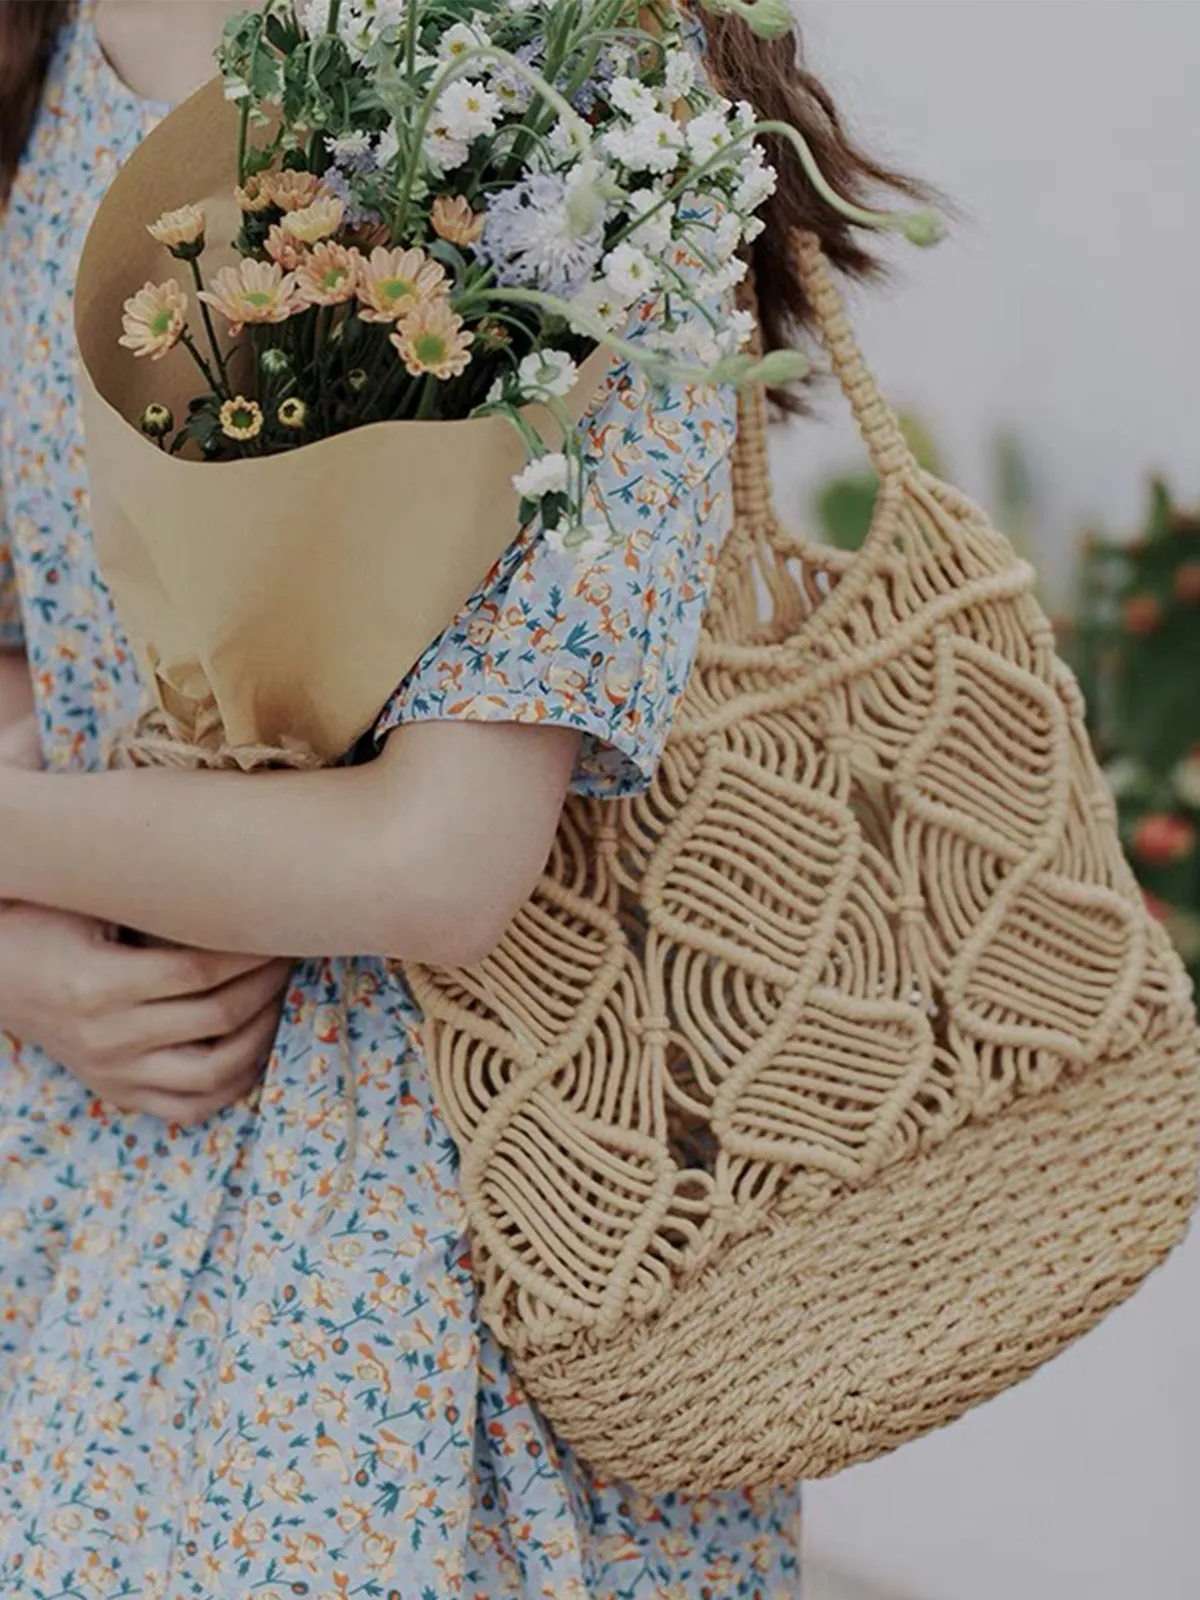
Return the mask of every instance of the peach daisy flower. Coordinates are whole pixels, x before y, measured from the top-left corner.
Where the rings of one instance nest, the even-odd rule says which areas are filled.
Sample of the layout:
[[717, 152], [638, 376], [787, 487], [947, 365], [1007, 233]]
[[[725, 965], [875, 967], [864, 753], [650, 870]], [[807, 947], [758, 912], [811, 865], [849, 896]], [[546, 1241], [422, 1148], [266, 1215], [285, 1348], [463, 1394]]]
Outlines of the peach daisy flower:
[[429, 259], [420, 248], [390, 250], [377, 246], [364, 264], [359, 274], [358, 297], [363, 308], [360, 313], [363, 320], [378, 322], [396, 321], [420, 303], [441, 295], [446, 277], [444, 267]]
[[434, 230], [440, 237], [458, 246], [469, 247], [477, 243], [482, 234], [485, 219], [483, 213], [475, 213], [463, 195], [453, 197], [439, 196], [434, 200], [431, 210], [431, 223]]
[[203, 249], [206, 224], [205, 212], [201, 206], [187, 205], [178, 209], [164, 213], [152, 224], [148, 225], [147, 231], [155, 241], [174, 253], [198, 254]]
[[299, 267], [308, 255], [307, 247], [284, 230], [281, 224], [276, 223], [271, 226], [264, 247], [271, 259], [286, 271], [292, 271]]
[[124, 303], [123, 333], [119, 340], [120, 345], [133, 351], [137, 357], [149, 356], [153, 360], [159, 360], [178, 344], [186, 331], [187, 319], [187, 299], [177, 282], [170, 280], [158, 286], [150, 282]]
[[408, 371], [415, 376], [428, 373], [440, 379], [459, 375], [470, 362], [469, 347], [475, 335], [462, 331], [462, 318], [453, 312], [447, 298], [421, 300], [407, 314], [390, 337]]
[[271, 208], [273, 203], [271, 191], [263, 176], [253, 175], [248, 177], [244, 186], [235, 187], [235, 197], [240, 210], [246, 213], [260, 213]]
[[247, 441], [256, 437], [261, 432], [264, 421], [263, 413], [257, 402], [239, 395], [225, 402], [220, 409], [220, 418], [222, 430], [227, 436], [239, 441]]
[[316, 246], [298, 268], [296, 278], [298, 294], [307, 304], [327, 306], [342, 304], [354, 297], [362, 258], [357, 251], [327, 240]]
[[261, 182], [273, 205], [288, 214], [306, 208], [321, 195], [328, 193], [317, 176], [311, 173], [291, 170], [286, 170], [276, 173], [264, 175]]
[[344, 201], [335, 196], [321, 196], [305, 208], [294, 210], [284, 217], [281, 226], [284, 232], [304, 244], [313, 245], [333, 235], [341, 226], [345, 211]]
[[280, 265], [243, 258], [238, 265], [224, 268], [214, 276], [211, 289], [200, 293], [200, 298], [229, 320], [231, 334], [236, 337], [247, 323], [276, 323], [284, 321], [301, 307], [296, 292], [296, 281], [292, 274], [284, 275]]

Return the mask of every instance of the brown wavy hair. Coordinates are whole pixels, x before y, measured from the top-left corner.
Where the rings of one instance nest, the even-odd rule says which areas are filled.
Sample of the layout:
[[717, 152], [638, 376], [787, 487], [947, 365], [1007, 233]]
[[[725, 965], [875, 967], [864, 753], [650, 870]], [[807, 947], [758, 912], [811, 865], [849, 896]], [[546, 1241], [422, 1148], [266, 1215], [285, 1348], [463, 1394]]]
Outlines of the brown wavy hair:
[[69, 9], [64, 0], [0, 0], [0, 209], [7, 200], [40, 99], [59, 31]]
[[[880, 192], [920, 199], [929, 198], [925, 189], [869, 157], [849, 136], [825, 87], [804, 66], [797, 32], [769, 42], [758, 37], [736, 16], [705, 15], [709, 68], [720, 89], [734, 99], [750, 101], [762, 119], [789, 122], [805, 136], [829, 184], [845, 198], [861, 202]], [[863, 277], [875, 271], [876, 263], [860, 229], [856, 230], [815, 192], [785, 142], [769, 137], [763, 141], [780, 177], [777, 190], [764, 207], [765, 229], [753, 246], [753, 267], [766, 346], [784, 345], [807, 320], [805, 294], [790, 264], [789, 238], [798, 227], [817, 233], [832, 264], [847, 275]], [[0, 207], [7, 197], [35, 114], [58, 32], [70, 9], [69, 0], [0, 0]]]

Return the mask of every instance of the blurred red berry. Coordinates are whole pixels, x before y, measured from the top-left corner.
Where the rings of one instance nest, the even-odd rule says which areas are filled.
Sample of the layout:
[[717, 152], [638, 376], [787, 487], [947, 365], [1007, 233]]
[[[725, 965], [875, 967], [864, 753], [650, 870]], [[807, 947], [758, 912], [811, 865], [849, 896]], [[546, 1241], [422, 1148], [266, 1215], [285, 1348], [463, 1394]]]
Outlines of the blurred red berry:
[[1139, 635], [1148, 635], [1156, 630], [1161, 620], [1161, 607], [1155, 596], [1143, 594], [1131, 597], [1125, 604], [1123, 611], [1123, 618], [1126, 629], [1131, 633]]
[[1200, 562], [1188, 562], [1181, 565], [1176, 571], [1174, 579], [1174, 590], [1177, 598], [1186, 603], [1200, 603]]
[[1147, 865], [1156, 866], [1167, 865], [1185, 858], [1194, 850], [1196, 839], [1194, 826], [1183, 817], [1166, 813], [1152, 813], [1142, 818], [1135, 828], [1133, 839], [1134, 853]]

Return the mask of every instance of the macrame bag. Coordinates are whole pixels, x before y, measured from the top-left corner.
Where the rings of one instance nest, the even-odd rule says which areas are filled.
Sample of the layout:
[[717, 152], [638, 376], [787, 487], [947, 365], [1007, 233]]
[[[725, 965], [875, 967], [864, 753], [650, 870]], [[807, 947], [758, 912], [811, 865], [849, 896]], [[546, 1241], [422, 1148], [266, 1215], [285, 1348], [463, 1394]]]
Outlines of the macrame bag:
[[569, 803], [546, 875], [497, 951], [470, 971], [409, 970], [426, 1022], [437, 1097], [460, 1152], [482, 1311], [543, 1414], [594, 1469], [649, 1490], [709, 1491], [828, 1475], [945, 1423], [1033, 1371], [1129, 1295], [1183, 1235], [1194, 1202], [1200, 1118], [1200, 1061], [1188, 979], [1120, 854], [1114, 810], [1086, 739], [1080, 695], [1033, 595], [1033, 574], [972, 503], [919, 469], [861, 362], [816, 240], [804, 235], [795, 251], [818, 331], [857, 418], [882, 484], [872, 533], [854, 558], [802, 544], [781, 529], [769, 504], [762, 399], [744, 397], [735, 465], [736, 525], [725, 550], [696, 663], [654, 785], [643, 798]]

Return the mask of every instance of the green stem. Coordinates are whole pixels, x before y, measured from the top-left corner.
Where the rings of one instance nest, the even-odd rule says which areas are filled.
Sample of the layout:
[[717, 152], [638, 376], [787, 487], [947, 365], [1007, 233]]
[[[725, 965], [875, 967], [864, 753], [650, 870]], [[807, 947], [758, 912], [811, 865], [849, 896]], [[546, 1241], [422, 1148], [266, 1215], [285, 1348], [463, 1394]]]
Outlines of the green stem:
[[191, 356], [203, 374], [207, 383], [214, 394], [219, 396], [222, 392], [222, 386], [216, 376], [196, 345], [189, 332], [185, 330], [181, 336], [181, 343]]
[[426, 420], [430, 418], [435, 407], [440, 381], [431, 373], [427, 373], [424, 378], [416, 415], [416, 420]]
[[[204, 300], [198, 299], [202, 317], [210, 349], [222, 382], [224, 393], [227, 399], [232, 396], [232, 389], [226, 363], [219, 344], [208, 304]], [[204, 284], [199, 259], [193, 256], [189, 262], [198, 297], [204, 290]]]
[[795, 127], [779, 120], [764, 120], [743, 128], [724, 146], [697, 167], [691, 167], [660, 198], [658, 202], [618, 231], [609, 245], [610, 249], [622, 242], [639, 226], [696, 184], [698, 179], [730, 162], [731, 155], [738, 147], [764, 133], [777, 134], [791, 146], [812, 185], [824, 202], [847, 220], [857, 225], [883, 231], [907, 231], [917, 219], [929, 215], [921, 213], [894, 213], [871, 210], [845, 200], [827, 182], [808, 143]]

